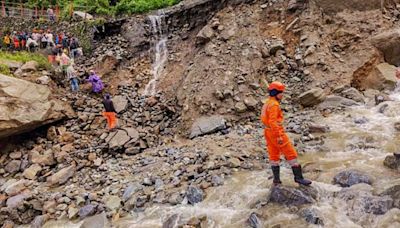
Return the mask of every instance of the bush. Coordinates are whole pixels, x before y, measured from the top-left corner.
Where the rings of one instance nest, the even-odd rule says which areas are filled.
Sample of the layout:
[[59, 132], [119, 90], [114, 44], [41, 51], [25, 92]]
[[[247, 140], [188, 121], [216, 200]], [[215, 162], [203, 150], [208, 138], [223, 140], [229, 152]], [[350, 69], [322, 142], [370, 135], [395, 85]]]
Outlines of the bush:
[[0, 64], [0, 74], [4, 74], [5, 75], [10, 76], [12, 75], [10, 70], [8, 66], [3, 64]]
[[40, 68], [46, 69], [50, 69], [51, 67], [50, 63], [48, 62], [47, 58], [40, 54], [35, 53], [23, 52], [18, 52], [14, 53], [2, 51], [0, 51], [0, 59], [17, 61], [19, 62], [26, 63], [26, 62], [34, 60], [34, 61], [38, 62]]

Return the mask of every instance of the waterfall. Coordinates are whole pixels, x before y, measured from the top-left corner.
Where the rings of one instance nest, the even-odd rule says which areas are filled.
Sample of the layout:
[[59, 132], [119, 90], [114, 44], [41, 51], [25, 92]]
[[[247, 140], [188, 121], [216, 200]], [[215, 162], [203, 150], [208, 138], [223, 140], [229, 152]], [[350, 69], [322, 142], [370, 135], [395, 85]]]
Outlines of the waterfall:
[[155, 44], [153, 49], [155, 54], [155, 58], [152, 67], [152, 73], [153, 77], [145, 87], [144, 95], [148, 96], [155, 95], [156, 91], [156, 86], [159, 79], [163, 71], [166, 62], [168, 58], [167, 37], [163, 30], [165, 22], [165, 15], [162, 11], [157, 15], [150, 15], [149, 18], [153, 31], [153, 35], [155, 39]]

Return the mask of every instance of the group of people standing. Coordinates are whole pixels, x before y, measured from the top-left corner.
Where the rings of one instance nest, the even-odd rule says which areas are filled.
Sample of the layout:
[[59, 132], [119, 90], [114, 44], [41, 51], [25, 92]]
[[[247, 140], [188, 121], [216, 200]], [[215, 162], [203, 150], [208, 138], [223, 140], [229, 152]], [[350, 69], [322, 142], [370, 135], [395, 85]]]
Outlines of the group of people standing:
[[46, 30], [48, 31], [34, 29], [31, 33], [25, 32], [18, 32], [14, 31], [11, 33], [8, 32], [4, 33], [2, 41], [2, 48], [6, 50], [19, 51], [24, 50], [32, 52], [36, 51], [38, 49], [49, 49], [56, 48], [60, 49], [67, 50], [71, 57], [75, 58], [82, 54], [82, 50], [80, 47], [78, 39], [68, 34], [63, 33], [54, 33], [50, 30]]

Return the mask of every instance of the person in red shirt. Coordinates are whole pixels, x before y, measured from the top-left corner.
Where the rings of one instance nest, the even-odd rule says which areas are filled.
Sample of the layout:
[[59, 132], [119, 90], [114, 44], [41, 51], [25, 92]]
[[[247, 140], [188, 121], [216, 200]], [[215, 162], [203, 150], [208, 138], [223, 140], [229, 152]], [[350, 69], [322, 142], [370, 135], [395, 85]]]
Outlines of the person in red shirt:
[[285, 86], [279, 82], [274, 82], [270, 84], [268, 89], [270, 97], [265, 103], [262, 109], [261, 120], [265, 127], [264, 134], [267, 144], [270, 162], [274, 177], [273, 182], [275, 184], [281, 184], [280, 175], [280, 155], [283, 154], [290, 165], [291, 165], [294, 176], [294, 181], [299, 184], [308, 186], [312, 183], [310, 180], [304, 179], [301, 167], [297, 160], [298, 155], [295, 149], [292, 145], [283, 127], [283, 113], [280, 107], [280, 102], [283, 98], [283, 93], [285, 90]]

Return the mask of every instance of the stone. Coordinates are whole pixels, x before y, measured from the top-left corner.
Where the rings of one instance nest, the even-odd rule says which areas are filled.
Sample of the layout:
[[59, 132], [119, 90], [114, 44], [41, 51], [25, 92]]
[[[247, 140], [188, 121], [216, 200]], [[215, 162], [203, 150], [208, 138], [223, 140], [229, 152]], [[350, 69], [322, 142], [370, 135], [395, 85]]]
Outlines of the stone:
[[11, 209], [17, 208], [22, 205], [25, 200], [26, 199], [30, 197], [30, 194], [25, 193], [21, 193], [21, 194], [16, 195], [8, 198], [6, 204], [7, 207]]
[[244, 103], [247, 107], [248, 108], [252, 110], [256, 109], [258, 105], [258, 101], [254, 98], [253, 97], [249, 97], [249, 98], [244, 99]]
[[281, 40], [276, 40], [278, 41], [273, 41], [273, 42], [270, 46], [269, 51], [270, 55], [275, 55], [279, 50], [283, 50], [285, 49], [284, 42]]
[[228, 161], [230, 167], [232, 168], [236, 168], [240, 167], [241, 163], [239, 159], [237, 158], [230, 158]]
[[211, 182], [213, 185], [214, 186], [219, 186], [224, 184], [224, 179], [221, 177], [217, 175], [213, 175], [215, 176], [212, 176]]
[[194, 122], [191, 128], [191, 132], [190, 137], [192, 139], [199, 136], [210, 134], [223, 130], [227, 128], [226, 124], [226, 120], [221, 116], [215, 115], [214, 116], [206, 117], [201, 117]]
[[387, 63], [383, 63], [376, 65], [374, 69], [365, 77], [363, 78], [353, 79], [352, 84], [352, 85], [359, 89], [363, 90], [368, 89], [374, 89], [382, 91], [383, 90], [393, 90], [395, 89], [397, 84], [397, 80], [395, 76], [396, 68], [396, 67]]
[[19, 160], [14, 160], [10, 161], [5, 167], [5, 170], [7, 173], [14, 174], [20, 171], [21, 163], [21, 161]]
[[326, 133], [330, 132], [330, 130], [329, 126], [320, 125], [316, 124], [312, 123], [314, 124], [309, 124], [308, 127], [310, 133]]
[[299, 99], [299, 102], [305, 107], [309, 107], [320, 104], [321, 103], [325, 100], [326, 96], [326, 95], [323, 90], [324, 89], [318, 88], [314, 89], [312, 89], [301, 94], [298, 99]]
[[68, 209], [68, 218], [71, 219], [75, 218], [78, 214], [79, 210], [77, 208], [70, 206]]
[[74, 112], [70, 106], [66, 103], [53, 98], [51, 90], [46, 86], [35, 84], [27, 81], [12, 77], [10, 77], [0, 74], [0, 94], [2, 94], [3, 99], [0, 100], [0, 117], [1, 121], [0, 128], [0, 138], [6, 137], [30, 131], [38, 127], [58, 121], [65, 118], [74, 116]]
[[357, 102], [363, 103], [365, 102], [365, 98], [363, 94], [355, 88], [348, 88], [341, 92], [341, 95], [346, 98], [353, 100]]
[[103, 213], [90, 217], [85, 219], [83, 223], [80, 227], [81, 228], [111, 228], [111, 225], [110, 225], [106, 215], [103, 211]]
[[400, 132], [400, 122], [396, 122], [395, 124], [394, 122], [394, 129], [398, 132]]
[[49, 218], [49, 216], [47, 215], [40, 215], [35, 217], [31, 224], [31, 228], [41, 228]]
[[139, 132], [134, 128], [123, 128], [123, 130], [125, 130], [130, 138], [129, 144], [131, 144], [138, 141], [140, 137]]
[[391, 197], [392, 200], [393, 198], [393, 206], [397, 208], [400, 208], [400, 182], [398, 179], [397, 181], [384, 189], [379, 195], [382, 196], [386, 196], [386, 195]]
[[367, 0], [369, 1], [361, 0], [315, 0], [314, 2], [326, 13], [333, 13], [342, 11], [347, 10], [351, 12], [358, 11], [363, 11], [379, 9], [381, 8], [382, 1], [380, 0]]
[[241, 113], [242, 113], [246, 112], [247, 108], [245, 104], [242, 102], [238, 102], [235, 104], [235, 108], [236, 112]]
[[387, 63], [398, 66], [400, 65], [400, 56], [399, 58], [398, 54], [400, 51], [400, 30], [398, 29], [391, 29], [393, 30], [386, 31], [377, 35], [373, 37], [372, 36], [371, 42], [378, 50], [382, 52]]
[[112, 138], [109, 142], [108, 144], [110, 149], [114, 149], [123, 147], [130, 139], [126, 131], [122, 130], [118, 130], [117, 132]]
[[396, 208], [394, 208], [390, 210], [385, 214], [381, 216], [376, 225], [376, 227], [380, 227], [395, 228], [400, 227], [400, 209]]
[[256, 228], [262, 228], [262, 224], [259, 219], [257, 214], [253, 212], [250, 216], [248, 220], [247, 219], [247, 223], [251, 226], [249, 227]]
[[123, 202], [125, 202], [129, 200], [132, 196], [133, 195], [138, 191], [144, 188], [143, 187], [143, 186], [137, 183], [131, 183], [133, 184], [129, 184], [129, 185], [125, 190], [122, 197]]
[[23, 71], [21, 72], [36, 72], [38, 70], [39, 66], [38, 62], [34, 61], [29, 61], [27, 62], [23, 65], [22, 65], [20, 69]]
[[56, 160], [55, 162], [53, 151], [50, 149], [45, 151], [43, 152], [45, 153], [41, 154], [35, 150], [32, 150], [29, 155], [30, 155], [30, 161], [34, 164], [38, 164], [44, 166], [50, 166], [56, 164]]
[[115, 110], [117, 113], [121, 113], [121, 112], [125, 111], [128, 106], [128, 98], [127, 100], [126, 96], [116, 96], [112, 98], [112, 99], [114, 106]]
[[35, 180], [37, 175], [42, 169], [42, 168], [40, 165], [36, 164], [32, 164], [30, 167], [24, 170], [23, 175], [24, 177], [31, 180]]
[[188, 203], [193, 205], [202, 201], [203, 201], [204, 197], [204, 193], [203, 192], [200, 188], [193, 186], [189, 186], [186, 193], [186, 196], [188, 200]]
[[80, 219], [83, 219], [94, 214], [95, 214], [97, 206], [96, 208], [96, 206], [92, 204], [89, 204], [79, 209], [78, 216], [79, 214]]
[[44, 85], [48, 85], [50, 82], [51, 81], [50, 77], [46, 76], [42, 76], [36, 79], [36, 83]]
[[273, 186], [269, 194], [269, 202], [272, 202], [289, 206], [299, 206], [301, 205], [314, 203], [315, 201], [310, 195], [299, 189], [283, 186]]
[[121, 205], [121, 199], [117, 196], [111, 195], [113, 196], [109, 196], [106, 200], [105, 203], [106, 207], [110, 209], [110, 210], [114, 210], [118, 209]]
[[207, 25], [203, 27], [196, 36], [196, 43], [199, 44], [204, 44], [210, 41], [215, 35], [214, 30], [209, 26]]
[[19, 159], [23, 156], [22, 155], [21, 151], [15, 151], [17, 152], [13, 152], [9, 154], [9, 157], [12, 159]]
[[69, 166], [64, 168], [60, 170], [51, 176], [47, 178], [47, 182], [52, 185], [60, 185], [65, 183], [73, 176], [74, 176], [76, 168], [75, 165], [71, 165]]
[[27, 186], [28, 182], [29, 181], [21, 179], [23, 180], [21, 180], [17, 181], [10, 184], [6, 185], [6, 189], [5, 187], [4, 191], [8, 196], [14, 196], [20, 193], [25, 189], [26, 189], [26, 184]]
[[334, 177], [333, 182], [334, 184], [338, 184], [343, 187], [349, 187], [353, 185], [361, 183], [365, 183], [371, 185], [372, 183], [372, 178], [368, 175], [360, 171], [356, 170], [349, 169], [340, 172]]
[[326, 97], [325, 101], [320, 104], [319, 105], [318, 107], [322, 109], [329, 109], [342, 108], [359, 105], [356, 101], [346, 98], [338, 96], [332, 95]]
[[371, 213], [377, 215], [383, 215], [393, 207], [393, 200], [388, 196], [374, 196], [367, 194], [360, 194], [360, 196], [359, 196], [349, 203], [350, 204], [350, 208], [354, 211], [360, 210], [365, 213]]
[[383, 163], [385, 167], [386, 165], [386, 167], [391, 169], [398, 170], [400, 169], [400, 159], [397, 158], [393, 155], [389, 155], [387, 156], [386, 156], [384, 161]]
[[319, 225], [322, 226], [324, 225], [323, 218], [321, 214], [317, 209], [313, 208], [305, 208], [301, 210], [300, 209], [299, 215], [305, 219], [305, 221], [311, 224]]
[[5, 221], [4, 222], [4, 223], [2, 227], [3, 228], [14, 228], [14, 224], [15, 226], [14, 222], [10, 221], [11, 220], [7, 220]]
[[375, 101], [375, 105], [378, 105], [382, 103], [387, 101], [391, 101], [390, 97], [388, 95], [384, 94], [377, 94], [379, 95], [375, 95], [374, 99]]
[[179, 221], [179, 217], [180, 218], [178, 214], [173, 214], [172, 216], [168, 217], [168, 219], [164, 222], [163, 223], [162, 228], [173, 228], [177, 227]]

